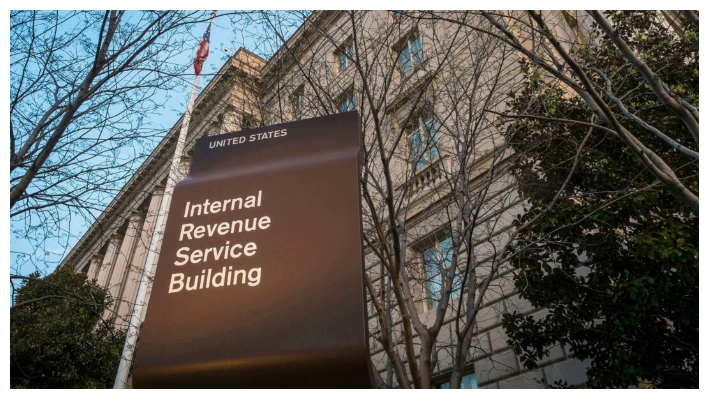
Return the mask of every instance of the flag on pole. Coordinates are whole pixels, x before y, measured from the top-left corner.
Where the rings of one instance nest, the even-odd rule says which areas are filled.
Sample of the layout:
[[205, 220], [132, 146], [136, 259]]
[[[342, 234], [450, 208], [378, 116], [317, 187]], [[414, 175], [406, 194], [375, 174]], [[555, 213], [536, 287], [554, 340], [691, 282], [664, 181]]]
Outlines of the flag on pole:
[[209, 53], [209, 43], [211, 27], [211, 22], [210, 24], [205, 32], [201, 41], [198, 48], [194, 62], [194, 66], [195, 74], [198, 75], [201, 73], [203, 63], [206, 60]]

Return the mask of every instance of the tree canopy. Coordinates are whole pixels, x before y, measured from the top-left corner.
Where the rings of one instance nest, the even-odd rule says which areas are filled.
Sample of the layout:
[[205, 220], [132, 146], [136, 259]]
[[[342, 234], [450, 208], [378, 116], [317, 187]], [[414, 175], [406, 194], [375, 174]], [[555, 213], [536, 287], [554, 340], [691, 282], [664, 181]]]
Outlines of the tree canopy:
[[[548, 308], [548, 314], [540, 319], [515, 313], [505, 315], [504, 323], [510, 342], [527, 367], [533, 368], [555, 344], [568, 345], [576, 358], [592, 360], [588, 371], [588, 387], [625, 387], [647, 383], [661, 388], [699, 387], [699, 215], [658, 180], [579, 96], [569, 95], [567, 87], [545, 79], [532, 62], [521, 62], [527, 80], [524, 91], [512, 95], [511, 107], [519, 114], [541, 116], [516, 120], [514, 145], [521, 154], [516, 169], [523, 196], [529, 198], [528, 211], [517, 221], [522, 224], [539, 214], [559, 189], [563, 189], [558, 204], [518, 237], [517, 248], [522, 249], [513, 262], [518, 269], [514, 282], [521, 295], [535, 306]], [[625, 127], [666, 161], [685, 185], [698, 193], [698, 161], [671, 147], [638, 120], [653, 126], [683, 145], [697, 149], [682, 123], [656, 95], [598, 25], [594, 25], [588, 39], [593, 45], [577, 47], [572, 54], [578, 63], [596, 71], [593, 84], [606, 88], [605, 98]], [[698, 28], [687, 20], [678, 28], [669, 29], [662, 14], [642, 12], [608, 12], [614, 30], [657, 72], [662, 80], [675, 93], [699, 107]], [[624, 109], [609, 96], [620, 98]], [[566, 181], [570, 169], [575, 171]]]
[[102, 320], [102, 314], [111, 302], [105, 290], [85, 278], [86, 274], [77, 274], [67, 266], [44, 278], [35, 273], [26, 278], [16, 292], [15, 303], [10, 312], [10, 388], [112, 388], [125, 337], [125, 332], [114, 329], [112, 320]]
[[[656, 151], [656, 139], [662, 140], [665, 145], [689, 157], [688, 163], [699, 160], [699, 122], [698, 101], [690, 95], [685, 96], [683, 85], [673, 86], [661, 78], [668, 73], [668, 61], [658, 54], [652, 46], [645, 43], [633, 26], [617, 29], [612, 26], [618, 22], [611, 17], [612, 23], [600, 11], [585, 11], [581, 20], [569, 12], [486, 12], [481, 12], [497, 28], [488, 32], [516, 50], [544, 73], [545, 79], [560, 81], [569, 94], [574, 93], [580, 97], [603, 125], [606, 130], [623, 142], [649, 172], [674, 195], [698, 213], [699, 209], [698, 187], [692, 186], [692, 180], [684, 180], [671, 163]], [[691, 11], [676, 12], [645, 12], [644, 16], [666, 32], [687, 37], [683, 63], [698, 66], [698, 14]], [[594, 48], [600, 41], [612, 51], [622, 63], [622, 75], [631, 74], [637, 77], [638, 86], [626, 95], [617, 88], [618, 81], [611, 81], [615, 76], [597, 66], [596, 60], [580, 58], [574, 55]], [[652, 102], [683, 124], [683, 129], [672, 132], [662, 131], [663, 126], [654, 126], [628, 105], [637, 90], [652, 96]], [[638, 125], [653, 135], [649, 140], [642, 140], [640, 136], [633, 133]], [[517, 117], [529, 118], [533, 116], [517, 110]], [[554, 122], [569, 123], [566, 118], [553, 118]], [[594, 23], [591, 31], [587, 30], [589, 19]], [[691, 70], [698, 77], [698, 67]], [[697, 37], [693, 43], [692, 34]]]

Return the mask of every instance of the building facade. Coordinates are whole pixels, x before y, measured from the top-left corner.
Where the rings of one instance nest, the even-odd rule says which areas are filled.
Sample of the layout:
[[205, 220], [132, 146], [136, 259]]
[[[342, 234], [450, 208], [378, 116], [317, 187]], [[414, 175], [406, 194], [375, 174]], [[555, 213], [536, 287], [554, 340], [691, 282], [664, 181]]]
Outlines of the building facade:
[[[242, 48], [231, 57], [197, 98], [188, 133], [187, 150], [201, 137], [357, 109], [361, 115], [365, 164], [361, 179], [369, 318], [371, 360], [381, 386], [448, 387], [454, 375], [461, 387], [498, 388], [543, 388], [561, 379], [576, 387], [584, 384], [586, 363], [572, 358], [568, 348], [554, 347], [537, 370], [528, 371], [508, 345], [501, 318], [506, 311], [543, 316], [545, 309], [536, 309], [518, 295], [511, 280], [514, 270], [503, 255], [514, 234], [512, 219], [523, 210], [524, 199], [518, 197], [509, 170], [505, 131], [493, 113], [504, 111], [506, 95], [519, 84], [519, 54], [479, 31], [487, 23], [479, 16], [464, 12], [428, 13], [375, 11], [367, 12], [324, 11], [311, 14], [287, 41], [275, 29], [273, 37], [263, 38], [279, 49], [268, 61]], [[116, 301], [106, 316], [115, 315], [118, 327], [127, 328], [163, 193], [171, 158], [182, 123], [180, 119], [62, 263], [62, 267], [73, 267], [108, 289]], [[573, 40], [585, 23], [583, 17], [551, 13], [568, 39]], [[181, 161], [183, 177], [187, 174], [191, 160], [188, 151]]]

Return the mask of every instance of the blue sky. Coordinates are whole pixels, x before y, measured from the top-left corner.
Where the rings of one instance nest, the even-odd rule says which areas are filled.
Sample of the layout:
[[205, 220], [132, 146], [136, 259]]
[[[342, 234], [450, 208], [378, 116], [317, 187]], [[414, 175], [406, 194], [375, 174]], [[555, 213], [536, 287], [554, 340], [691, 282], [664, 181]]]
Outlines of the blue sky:
[[[70, 232], [70, 237], [65, 240], [49, 239], [38, 247], [33, 247], [27, 240], [10, 235], [10, 265], [11, 273], [28, 274], [38, 269], [43, 274], [51, 272], [70, 250], [90, 225], [78, 216], [61, 214], [62, 228]], [[266, 58], [273, 49], [260, 47], [249, 36], [259, 29], [258, 25], [242, 26], [234, 26], [227, 16], [218, 16], [224, 12], [218, 12], [211, 32], [209, 57], [203, 66], [198, 93], [206, 86], [228, 58], [239, 48], [243, 47]], [[161, 113], [151, 117], [151, 123], [162, 130], [168, 131], [174, 125], [184, 112], [193, 80], [193, 70], [190, 64], [183, 83], [173, 91], [163, 94], [167, 101]], [[177, 56], [176, 62], [186, 64], [192, 61], [200, 40], [208, 25], [206, 22], [192, 26], [191, 34], [194, 45]], [[17, 254], [25, 254], [24, 260], [18, 261]], [[11, 220], [11, 232], [17, 226]]]

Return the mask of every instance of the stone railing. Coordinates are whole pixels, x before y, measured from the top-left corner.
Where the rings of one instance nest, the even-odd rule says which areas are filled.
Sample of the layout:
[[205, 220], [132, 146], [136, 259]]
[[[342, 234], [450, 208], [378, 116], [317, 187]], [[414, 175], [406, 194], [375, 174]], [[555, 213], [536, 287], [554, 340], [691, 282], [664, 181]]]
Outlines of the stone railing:
[[428, 187], [433, 187], [439, 184], [445, 172], [445, 166], [448, 156], [438, 158], [433, 162], [415, 173], [410, 184], [411, 193], [417, 193]]

